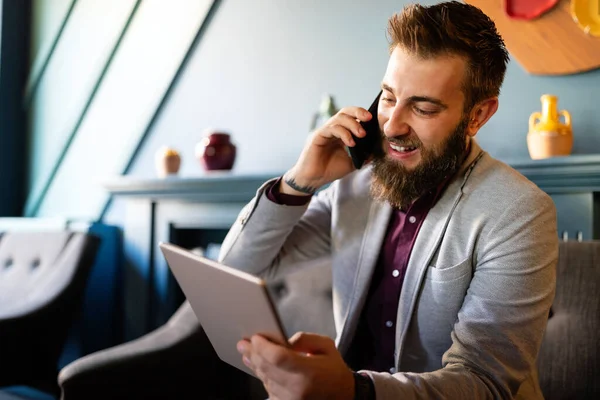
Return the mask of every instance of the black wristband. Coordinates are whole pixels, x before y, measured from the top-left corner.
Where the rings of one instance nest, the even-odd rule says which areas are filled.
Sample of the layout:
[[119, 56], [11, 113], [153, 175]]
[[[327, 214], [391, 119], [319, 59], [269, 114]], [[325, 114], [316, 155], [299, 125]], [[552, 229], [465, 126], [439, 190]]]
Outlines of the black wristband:
[[354, 400], [376, 400], [376, 397], [374, 385], [370, 377], [357, 372], [353, 372], [355, 384], [355, 391]]

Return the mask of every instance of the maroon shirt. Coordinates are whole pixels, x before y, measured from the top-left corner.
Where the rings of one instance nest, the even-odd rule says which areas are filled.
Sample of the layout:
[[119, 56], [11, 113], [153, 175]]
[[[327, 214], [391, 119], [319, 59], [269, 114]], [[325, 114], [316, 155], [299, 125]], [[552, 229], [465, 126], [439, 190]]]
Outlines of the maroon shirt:
[[396, 337], [396, 320], [400, 294], [413, 246], [423, 221], [436, 200], [436, 191], [430, 191], [415, 201], [406, 212], [396, 209], [392, 213], [388, 226], [386, 234], [371, 281], [368, 295], [360, 317], [359, 323], [345, 359], [354, 370], [363, 369], [374, 371], [395, 373], [395, 362], [394, 358]]
[[[395, 373], [394, 367], [395, 363], [394, 356], [395, 349], [396, 319], [398, 309], [399, 297], [411, 252], [418, 233], [425, 217], [439, 196], [440, 190], [431, 190], [414, 202], [406, 212], [397, 209], [393, 211], [375, 270], [373, 274], [368, 295], [360, 317], [359, 323], [351, 345], [345, 358], [351, 368], [355, 370], [365, 369], [374, 371]], [[267, 192], [267, 198], [279, 204], [292, 205], [303, 205], [310, 201], [311, 196], [296, 196], [279, 193], [279, 180]]]

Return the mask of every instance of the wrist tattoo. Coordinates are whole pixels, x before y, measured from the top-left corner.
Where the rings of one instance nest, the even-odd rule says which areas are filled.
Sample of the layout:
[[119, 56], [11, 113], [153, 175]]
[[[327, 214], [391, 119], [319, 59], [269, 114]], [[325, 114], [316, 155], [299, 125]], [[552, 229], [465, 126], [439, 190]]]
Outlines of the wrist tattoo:
[[304, 186], [298, 185], [293, 177], [288, 178], [284, 176], [283, 179], [288, 186], [297, 191], [307, 195], [311, 195], [315, 193], [318, 189], [312, 186]]

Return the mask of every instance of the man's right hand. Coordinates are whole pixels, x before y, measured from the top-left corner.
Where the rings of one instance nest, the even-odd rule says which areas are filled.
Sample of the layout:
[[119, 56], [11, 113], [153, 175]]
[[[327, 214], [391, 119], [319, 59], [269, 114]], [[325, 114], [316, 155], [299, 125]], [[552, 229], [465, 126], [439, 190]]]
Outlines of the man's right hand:
[[324, 125], [313, 132], [310, 136], [296, 164], [285, 174], [280, 186], [280, 191], [285, 194], [300, 195], [307, 195], [323, 186], [343, 177], [354, 170], [352, 162], [346, 151], [345, 146], [353, 147], [355, 144], [352, 134], [358, 137], [363, 137], [366, 133], [358, 121], [369, 121], [373, 117], [366, 109], [358, 107], [345, 107], [327, 121]]

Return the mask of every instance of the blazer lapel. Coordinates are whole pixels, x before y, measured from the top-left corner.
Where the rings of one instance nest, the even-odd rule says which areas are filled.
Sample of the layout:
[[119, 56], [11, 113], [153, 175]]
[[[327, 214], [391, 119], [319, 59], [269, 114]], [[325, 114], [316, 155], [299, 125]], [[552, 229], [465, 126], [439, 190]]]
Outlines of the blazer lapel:
[[441, 197], [425, 218], [418, 234], [410, 256], [402, 289], [400, 294], [396, 325], [402, 329], [396, 329], [396, 342], [395, 363], [398, 368], [406, 335], [422, 282], [430, 262], [441, 242], [452, 214], [462, 195], [462, 189], [477, 161], [484, 153], [474, 140], [472, 140], [469, 155], [458, 172], [456, 178], [452, 180]]
[[352, 294], [349, 305], [344, 316], [342, 332], [339, 336], [338, 348], [343, 355], [346, 351], [357, 327], [361, 311], [365, 303], [372, 277], [386, 232], [392, 210], [391, 206], [387, 203], [376, 201], [371, 201], [367, 225], [364, 231], [360, 249], [357, 260], [356, 271], [352, 288]]

